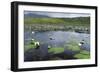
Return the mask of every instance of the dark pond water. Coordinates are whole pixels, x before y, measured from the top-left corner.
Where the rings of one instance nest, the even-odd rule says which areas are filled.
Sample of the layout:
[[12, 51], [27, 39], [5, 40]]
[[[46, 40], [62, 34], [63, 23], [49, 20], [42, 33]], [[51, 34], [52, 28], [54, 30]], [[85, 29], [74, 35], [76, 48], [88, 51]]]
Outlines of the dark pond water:
[[[53, 47], [64, 47], [64, 45], [71, 41], [72, 40], [73, 40], [79, 43], [80, 42], [83, 40], [85, 41], [84, 45], [81, 46], [81, 48], [85, 50], [90, 51], [90, 34], [84, 33], [80, 33], [69, 31], [26, 31], [28, 32], [24, 32], [24, 39], [25, 45], [29, 43], [31, 39], [35, 39], [35, 40], [40, 42], [41, 43], [41, 47], [40, 52], [42, 53], [38, 53], [46, 57], [47, 55], [48, 57], [48, 53], [47, 46], [49, 45]], [[25, 61], [32, 61], [33, 55], [32, 57], [33, 52], [34, 51], [30, 50], [29, 51], [25, 53], [24, 57]], [[69, 59], [73, 59], [72, 55], [76, 53], [77, 52], [75, 52], [68, 50], [64, 50], [63, 54], [66, 54], [70, 56]], [[62, 56], [61, 54], [60, 56]]]

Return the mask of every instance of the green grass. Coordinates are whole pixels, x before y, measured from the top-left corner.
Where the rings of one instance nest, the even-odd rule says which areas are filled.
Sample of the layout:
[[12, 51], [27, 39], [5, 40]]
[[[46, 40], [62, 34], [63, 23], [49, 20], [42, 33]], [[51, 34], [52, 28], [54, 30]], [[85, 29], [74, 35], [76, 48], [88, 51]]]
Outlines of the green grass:
[[89, 26], [90, 24], [90, 17], [84, 17], [70, 18], [35, 18], [29, 17], [25, 17], [24, 19], [24, 23], [27, 24], [52, 24], [50, 25], [58, 24], [56, 25], [61, 24], [70, 25], [77, 26], [75, 25], [80, 26]]
[[60, 19], [54, 18], [56, 19], [52, 18], [25, 18], [24, 23], [27, 24], [53, 24], [64, 23], [64, 21]]
[[90, 57], [90, 53], [88, 51], [82, 50], [81, 52], [73, 56], [76, 58], [79, 59], [89, 59]]
[[47, 50], [49, 51], [47, 52], [56, 54], [64, 52], [64, 48], [60, 47], [53, 47]]

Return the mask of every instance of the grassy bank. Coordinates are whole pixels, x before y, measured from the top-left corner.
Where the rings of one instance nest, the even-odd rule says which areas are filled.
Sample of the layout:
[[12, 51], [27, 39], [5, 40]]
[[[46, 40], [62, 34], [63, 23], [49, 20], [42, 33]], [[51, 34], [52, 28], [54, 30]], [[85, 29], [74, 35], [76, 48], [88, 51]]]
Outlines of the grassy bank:
[[90, 22], [90, 17], [84, 17], [70, 18], [38, 18], [26, 17], [24, 21], [24, 24], [28, 24], [26, 25], [33, 24], [31, 25], [36, 24], [45, 24], [49, 25], [47, 24], [51, 25], [55, 25], [64, 24], [66, 25], [77, 26], [75, 25], [80, 26], [89, 26]]

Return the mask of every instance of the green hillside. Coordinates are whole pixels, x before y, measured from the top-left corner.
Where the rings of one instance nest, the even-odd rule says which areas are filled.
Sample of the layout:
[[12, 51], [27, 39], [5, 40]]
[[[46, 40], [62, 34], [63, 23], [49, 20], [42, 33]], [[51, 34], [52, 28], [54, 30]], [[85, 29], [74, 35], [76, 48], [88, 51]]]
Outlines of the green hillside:
[[29, 18], [25, 18], [24, 22], [26, 25], [29, 24], [47, 24], [56, 25], [54, 24], [58, 25], [56, 24], [60, 25], [59, 24], [72, 25], [76, 25], [85, 26], [89, 26], [90, 24], [90, 17], [84, 17], [70, 18], [31, 18], [27, 17]]

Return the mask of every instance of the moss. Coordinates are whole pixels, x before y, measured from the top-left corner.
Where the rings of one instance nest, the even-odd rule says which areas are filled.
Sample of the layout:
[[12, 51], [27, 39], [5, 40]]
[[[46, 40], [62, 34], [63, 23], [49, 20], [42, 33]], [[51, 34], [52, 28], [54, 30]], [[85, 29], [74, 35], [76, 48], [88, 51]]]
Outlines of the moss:
[[60, 47], [54, 47], [52, 48], [51, 48], [47, 51], [50, 53], [54, 53], [55, 54], [64, 52], [64, 48]]

